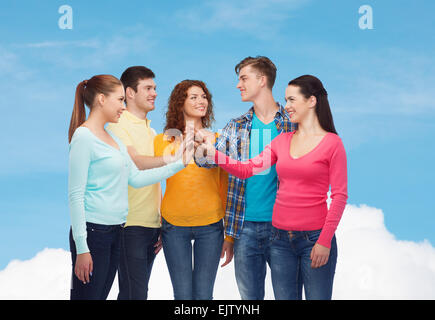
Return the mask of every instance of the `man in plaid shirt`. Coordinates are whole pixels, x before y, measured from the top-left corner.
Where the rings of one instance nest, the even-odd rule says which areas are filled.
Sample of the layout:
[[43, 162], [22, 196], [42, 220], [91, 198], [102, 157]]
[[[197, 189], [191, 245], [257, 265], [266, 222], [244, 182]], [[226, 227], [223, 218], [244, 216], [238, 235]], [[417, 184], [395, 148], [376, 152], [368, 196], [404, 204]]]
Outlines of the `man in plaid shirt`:
[[[270, 170], [244, 180], [229, 174], [229, 184], [228, 188], [225, 220], [225, 239], [222, 251], [222, 257], [226, 254], [226, 260], [223, 266], [229, 263], [234, 255], [236, 279], [241, 298], [245, 300], [264, 300], [264, 290], [266, 271], [266, 264], [270, 263], [268, 252], [273, 207], [275, 200], [278, 182], [275, 166], [271, 166]], [[222, 131], [215, 144], [216, 149], [239, 161], [245, 161], [258, 155], [271, 140], [280, 133], [292, 131], [295, 129], [283, 107], [278, 104], [273, 98], [272, 91], [276, 76], [276, 66], [266, 57], [259, 56], [246, 58], [236, 65], [235, 70], [239, 77], [237, 88], [240, 90], [242, 101], [249, 101], [254, 104], [248, 112], [237, 118], [230, 120]], [[206, 158], [195, 158], [198, 166], [209, 168], [217, 166], [213, 163], [208, 163]]]

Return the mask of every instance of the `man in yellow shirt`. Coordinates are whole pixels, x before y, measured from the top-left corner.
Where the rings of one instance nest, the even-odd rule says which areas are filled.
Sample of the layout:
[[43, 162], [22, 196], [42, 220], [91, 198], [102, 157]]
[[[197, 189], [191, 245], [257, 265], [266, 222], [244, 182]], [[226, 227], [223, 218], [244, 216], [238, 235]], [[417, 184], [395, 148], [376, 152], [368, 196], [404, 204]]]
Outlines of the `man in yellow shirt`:
[[[129, 210], [126, 223], [121, 235], [121, 253], [120, 264], [118, 272], [119, 286], [118, 300], [127, 300], [147, 299], [148, 285], [153, 263], [156, 255], [161, 250], [160, 231], [160, 217], [161, 187], [160, 183], [138, 189], [129, 187], [128, 191], [129, 205]], [[163, 157], [154, 157], [154, 139], [156, 132], [150, 126], [150, 121], [147, 117], [147, 113], [155, 109], [156, 85], [154, 81], [155, 75], [151, 70], [143, 66], [133, 66], [125, 70], [120, 79], [124, 85], [125, 91], [126, 110], [122, 114], [118, 123], [110, 123], [107, 128], [120, 138], [127, 147], [129, 155], [140, 170], [158, 167], [165, 165]]]

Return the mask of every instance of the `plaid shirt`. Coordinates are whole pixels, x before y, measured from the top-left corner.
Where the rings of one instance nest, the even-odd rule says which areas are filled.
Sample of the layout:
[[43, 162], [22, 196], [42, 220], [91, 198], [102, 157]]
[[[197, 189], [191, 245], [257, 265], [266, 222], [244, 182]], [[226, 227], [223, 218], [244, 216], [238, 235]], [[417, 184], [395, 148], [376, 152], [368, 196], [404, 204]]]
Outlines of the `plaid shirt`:
[[[222, 131], [217, 140], [215, 145], [216, 149], [224, 153], [230, 157], [239, 161], [245, 161], [249, 160], [250, 135], [255, 107], [251, 107], [249, 111], [243, 115], [230, 121]], [[225, 220], [225, 234], [234, 238], [239, 238], [243, 225], [245, 214], [245, 193], [246, 181], [230, 174], [229, 178]], [[291, 122], [286, 112], [282, 106], [277, 104], [279, 108], [274, 119], [278, 133], [289, 132], [296, 130], [296, 125]], [[197, 166], [209, 168], [215, 167], [215, 164], [197, 162]]]

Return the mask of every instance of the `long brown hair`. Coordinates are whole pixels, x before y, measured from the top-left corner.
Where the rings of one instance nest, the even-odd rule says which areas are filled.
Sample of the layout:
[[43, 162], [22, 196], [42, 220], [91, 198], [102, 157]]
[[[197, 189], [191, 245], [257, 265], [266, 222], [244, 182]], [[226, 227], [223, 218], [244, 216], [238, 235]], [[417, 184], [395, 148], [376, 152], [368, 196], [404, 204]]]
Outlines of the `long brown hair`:
[[317, 101], [315, 108], [315, 111], [321, 126], [325, 131], [337, 134], [334, 123], [326, 91], [321, 81], [317, 77], [310, 75], [304, 75], [292, 80], [287, 84], [294, 86], [299, 87], [301, 94], [307, 99], [311, 97], [311, 96], [315, 96]]
[[185, 127], [185, 122], [183, 110], [185, 101], [187, 97], [187, 93], [188, 89], [194, 86], [200, 87], [204, 92], [208, 101], [208, 105], [206, 114], [201, 120], [204, 128], [209, 128], [214, 121], [213, 107], [212, 96], [207, 88], [205, 83], [201, 81], [197, 80], [184, 80], [177, 84], [173, 90], [168, 100], [168, 109], [166, 113], [166, 124], [164, 130], [165, 131], [169, 129], [177, 129], [184, 133]]
[[101, 93], [105, 95], [108, 95], [114, 91], [116, 87], [122, 85], [121, 81], [115, 77], [111, 75], [95, 75], [91, 79], [80, 82], [77, 86], [75, 94], [75, 100], [68, 133], [68, 140], [70, 144], [73, 135], [76, 129], [83, 124], [86, 120], [86, 116], [85, 103], [91, 111], [93, 104], [97, 94]]

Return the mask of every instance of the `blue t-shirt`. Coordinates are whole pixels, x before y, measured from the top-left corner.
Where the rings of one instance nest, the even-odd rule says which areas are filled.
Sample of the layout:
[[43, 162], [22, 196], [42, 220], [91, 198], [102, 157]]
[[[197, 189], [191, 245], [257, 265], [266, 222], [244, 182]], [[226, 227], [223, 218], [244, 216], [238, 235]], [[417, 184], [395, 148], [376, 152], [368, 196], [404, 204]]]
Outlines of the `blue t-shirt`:
[[[272, 167], [256, 175], [246, 179], [245, 198], [245, 220], [250, 221], [272, 221], [272, 214], [277, 192], [277, 178], [276, 167], [274, 164]], [[274, 121], [268, 124], [262, 123], [254, 113], [252, 122], [252, 126], [250, 136], [249, 157], [250, 159], [261, 153], [268, 144], [279, 134]]]

